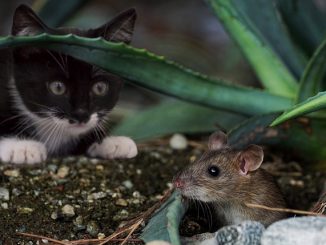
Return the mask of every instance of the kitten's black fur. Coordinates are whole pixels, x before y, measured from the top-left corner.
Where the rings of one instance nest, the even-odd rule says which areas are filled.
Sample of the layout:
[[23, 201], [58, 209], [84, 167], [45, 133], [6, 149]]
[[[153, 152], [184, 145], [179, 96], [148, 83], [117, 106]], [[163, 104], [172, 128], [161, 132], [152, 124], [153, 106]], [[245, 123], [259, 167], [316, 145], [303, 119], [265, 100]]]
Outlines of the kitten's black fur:
[[[32, 47], [21, 47], [11, 50], [1, 51], [0, 66], [0, 111], [0, 136], [9, 137], [16, 136], [20, 138], [34, 139], [45, 143], [46, 139], [40, 139], [42, 133], [36, 131], [48, 131], [46, 137], [51, 137], [50, 129], [36, 127], [36, 120], [44, 120], [48, 117], [64, 119], [72, 125], [78, 125], [89, 122], [92, 114], [98, 117], [98, 126], [62, 142], [51, 142], [61, 144], [52, 148], [47, 146], [50, 155], [65, 154], [77, 154], [84, 153], [89, 146], [96, 141], [101, 141], [105, 135], [103, 128], [109, 112], [117, 102], [122, 83], [121, 78], [70, 56], [44, 49]], [[54, 29], [46, 26], [36, 14], [26, 5], [22, 5], [17, 8], [13, 18], [12, 35], [18, 36], [37, 35], [45, 32], [51, 34], [62, 35], [70, 33], [85, 37], [102, 37], [109, 41], [130, 43], [137, 12], [133, 8], [122, 13], [106, 24], [96, 29], [84, 30], [73, 28], [60, 28]], [[61, 95], [54, 94], [49, 88], [49, 84], [56, 81], [61, 81], [66, 87], [66, 92]], [[108, 88], [108, 92], [100, 97], [91, 91], [97, 82], [104, 82]]]

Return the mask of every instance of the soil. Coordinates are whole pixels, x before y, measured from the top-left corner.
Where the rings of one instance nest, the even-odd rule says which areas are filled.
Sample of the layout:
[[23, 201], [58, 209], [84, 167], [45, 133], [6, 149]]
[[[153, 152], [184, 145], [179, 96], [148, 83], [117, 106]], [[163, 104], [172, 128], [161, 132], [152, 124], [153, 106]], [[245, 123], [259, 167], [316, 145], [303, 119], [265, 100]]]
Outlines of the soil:
[[[171, 180], [178, 171], [201, 155], [203, 148], [191, 147], [182, 151], [172, 150], [168, 145], [164, 146], [147, 146], [142, 148], [138, 157], [130, 160], [113, 160], [107, 161], [96, 159], [90, 159], [83, 156], [58, 159], [49, 159], [45, 164], [37, 166], [24, 166], [20, 167], [0, 164], [0, 244], [42, 244], [35, 239], [19, 236], [16, 232], [25, 232], [49, 237], [59, 240], [72, 240], [96, 238], [102, 238], [111, 234], [121, 225], [151, 207], [159, 201], [165, 191], [172, 187]], [[308, 210], [318, 198], [326, 179], [325, 174], [307, 171], [297, 162], [284, 162], [281, 154], [274, 154], [268, 153], [263, 166], [275, 176], [291, 208]], [[207, 220], [198, 218], [198, 210], [188, 214], [181, 227], [181, 233], [185, 235], [193, 235], [200, 232], [207, 231]]]

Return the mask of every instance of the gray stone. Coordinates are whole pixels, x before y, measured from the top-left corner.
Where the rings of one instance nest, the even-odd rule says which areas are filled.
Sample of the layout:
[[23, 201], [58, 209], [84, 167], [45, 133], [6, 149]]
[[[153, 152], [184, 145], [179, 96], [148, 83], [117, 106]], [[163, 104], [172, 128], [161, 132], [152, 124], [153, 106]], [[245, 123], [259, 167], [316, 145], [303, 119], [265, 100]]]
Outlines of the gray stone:
[[263, 233], [265, 229], [261, 223], [252, 221], [246, 221], [238, 225], [232, 225], [223, 227], [215, 233], [205, 233], [199, 234], [189, 238], [182, 237], [182, 244], [185, 245], [245, 245], [260, 245], [260, 241]]
[[3, 200], [8, 201], [10, 197], [9, 194], [9, 190], [7, 188], [1, 187], [0, 188], [0, 200]]
[[320, 245], [326, 245], [326, 217], [298, 217], [296, 218], [292, 218], [280, 221], [277, 222], [268, 227], [264, 233], [261, 241], [262, 245], [275, 245], [273, 244], [282, 245], [305, 245], [309, 244]]
[[89, 221], [91, 222], [88, 222], [86, 230], [89, 234], [93, 236], [97, 236], [97, 235], [99, 232], [99, 228], [98, 224], [94, 221]]
[[265, 228], [261, 223], [253, 221], [246, 221], [238, 225], [234, 225], [226, 226], [220, 229], [216, 232], [216, 238], [217, 244], [232, 245], [259, 245], [263, 233], [265, 229]]
[[132, 189], [133, 187], [133, 183], [129, 180], [125, 180], [127, 181], [123, 181], [122, 184], [128, 189]]

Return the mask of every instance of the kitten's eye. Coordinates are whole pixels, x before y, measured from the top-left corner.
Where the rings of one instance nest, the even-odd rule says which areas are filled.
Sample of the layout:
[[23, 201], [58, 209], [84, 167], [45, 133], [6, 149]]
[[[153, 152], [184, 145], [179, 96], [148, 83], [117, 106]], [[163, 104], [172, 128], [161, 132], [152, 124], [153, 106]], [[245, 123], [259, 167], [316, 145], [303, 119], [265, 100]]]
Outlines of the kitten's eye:
[[106, 95], [108, 91], [109, 88], [107, 83], [103, 82], [98, 82], [93, 85], [92, 89], [95, 95], [102, 96]]
[[66, 91], [66, 87], [64, 83], [59, 81], [53, 81], [55, 82], [51, 82], [48, 87], [49, 87], [50, 91], [54, 94], [57, 95], [63, 95]]
[[216, 177], [218, 176], [220, 171], [218, 167], [214, 166], [212, 166], [208, 168], [208, 172], [211, 176]]

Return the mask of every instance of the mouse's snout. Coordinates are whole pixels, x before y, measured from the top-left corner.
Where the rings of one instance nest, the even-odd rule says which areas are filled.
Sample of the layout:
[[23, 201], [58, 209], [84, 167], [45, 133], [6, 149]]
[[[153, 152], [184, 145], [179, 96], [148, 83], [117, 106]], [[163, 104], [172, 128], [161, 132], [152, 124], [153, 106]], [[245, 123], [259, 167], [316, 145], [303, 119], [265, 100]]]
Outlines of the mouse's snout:
[[184, 187], [185, 185], [185, 181], [178, 177], [176, 178], [175, 178], [173, 183], [175, 188], [179, 188], [180, 189]]

